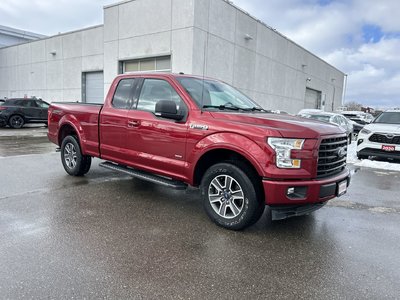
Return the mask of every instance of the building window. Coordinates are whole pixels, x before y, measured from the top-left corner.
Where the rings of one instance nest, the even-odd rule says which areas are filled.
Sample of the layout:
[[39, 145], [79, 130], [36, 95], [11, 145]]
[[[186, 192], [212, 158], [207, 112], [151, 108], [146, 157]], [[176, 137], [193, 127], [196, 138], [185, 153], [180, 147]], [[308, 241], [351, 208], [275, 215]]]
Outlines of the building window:
[[156, 57], [140, 59], [125, 61], [121, 62], [122, 64], [122, 73], [141, 72], [171, 72], [171, 56], [164, 56], [160, 57]]

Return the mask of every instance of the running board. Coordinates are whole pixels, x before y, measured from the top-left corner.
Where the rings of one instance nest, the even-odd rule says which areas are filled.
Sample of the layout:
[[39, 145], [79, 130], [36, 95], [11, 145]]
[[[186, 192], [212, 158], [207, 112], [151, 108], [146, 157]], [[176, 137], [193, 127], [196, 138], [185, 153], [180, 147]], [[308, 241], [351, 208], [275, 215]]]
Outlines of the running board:
[[109, 162], [104, 162], [99, 164], [99, 166], [108, 169], [124, 173], [137, 178], [147, 181], [155, 183], [168, 187], [173, 188], [179, 190], [183, 190], [187, 188], [187, 184], [183, 183], [183, 182], [170, 179], [149, 173], [144, 171], [138, 170], [132, 168], [119, 165]]

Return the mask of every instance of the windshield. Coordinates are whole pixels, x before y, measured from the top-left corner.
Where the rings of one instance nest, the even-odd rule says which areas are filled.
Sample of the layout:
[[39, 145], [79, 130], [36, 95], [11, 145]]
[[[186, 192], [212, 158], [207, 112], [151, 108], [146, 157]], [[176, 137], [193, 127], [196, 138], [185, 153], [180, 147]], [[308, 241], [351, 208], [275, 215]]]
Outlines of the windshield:
[[186, 77], [178, 77], [177, 79], [200, 108], [223, 109], [242, 110], [264, 110], [258, 104], [234, 88], [222, 82], [206, 79], [204, 80], [196, 78]]
[[314, 119], [325, 122], [330, 122], [330, 118], [332, 117], [325, 115], [309, 115], [305, 114], [304, 117]]
[[383, 112], [378, 116], [374, 122], [375, 123], [395, 124], [400, 124], [400, 112]]

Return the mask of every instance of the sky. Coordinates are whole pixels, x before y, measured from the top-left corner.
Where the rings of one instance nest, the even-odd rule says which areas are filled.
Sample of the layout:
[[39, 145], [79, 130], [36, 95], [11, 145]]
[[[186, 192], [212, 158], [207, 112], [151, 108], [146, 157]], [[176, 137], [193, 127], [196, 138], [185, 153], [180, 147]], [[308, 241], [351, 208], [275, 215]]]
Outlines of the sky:
[[[366, 106], [382, 108], [400, 106], [400, 15], [400, 0], [394, 0], [232, 0], [233, 3], [275, 29], [303, 47], [322, 58], [348, 75], [345, 102], [355, 101]], [[47, 35], [54, 35], [60, 32], [65, 32], [103, 23], [103, 15], [102, 6], [117, 2], [112, 0], [2, 0], [0, 8], [0, 24]]]

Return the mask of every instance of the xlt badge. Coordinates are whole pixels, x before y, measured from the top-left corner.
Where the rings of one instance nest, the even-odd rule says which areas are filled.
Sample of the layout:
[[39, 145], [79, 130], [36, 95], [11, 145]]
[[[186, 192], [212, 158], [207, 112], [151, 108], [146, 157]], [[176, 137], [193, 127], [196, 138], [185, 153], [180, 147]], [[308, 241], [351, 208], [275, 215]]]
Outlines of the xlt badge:
[[207, 130], [208, 130], [208, 125], [194, 124], [190, 124], [190, 128], [192, 129]]

